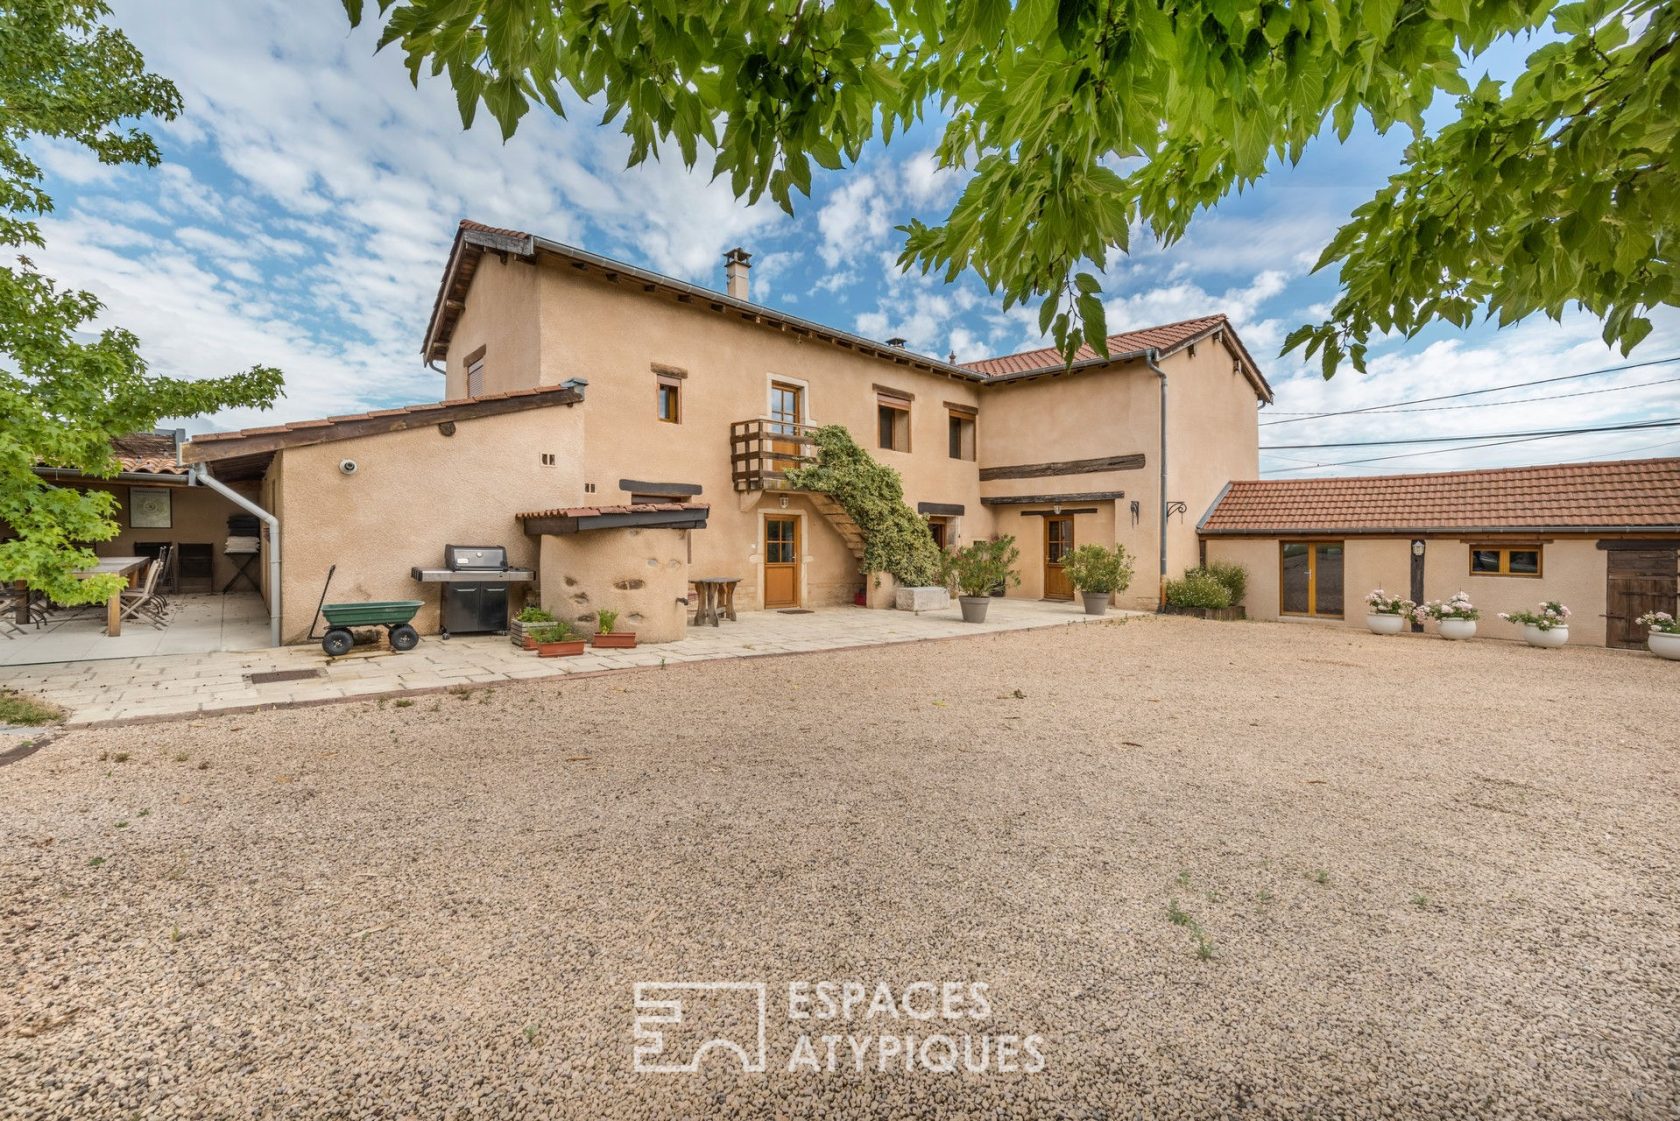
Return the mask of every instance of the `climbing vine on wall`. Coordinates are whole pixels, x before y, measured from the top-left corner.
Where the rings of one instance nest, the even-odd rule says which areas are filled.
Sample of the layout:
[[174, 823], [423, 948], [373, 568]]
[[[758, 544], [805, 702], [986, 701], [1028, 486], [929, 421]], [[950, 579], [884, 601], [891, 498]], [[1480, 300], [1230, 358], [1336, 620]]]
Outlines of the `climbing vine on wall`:
[[899, 472], [876, 461], [853, 440], [846, 427], [830, 424], [811, 433], [818, 453], [814, 464], [789, 470], [786, 477], [793, 486], [827, 495], [844, 507], [865, 537], [863, 568], [870, 572], [889, 572], [901, 585], [922, 586], [942, 584], [943, 556], [922, 519], [906, 504]]

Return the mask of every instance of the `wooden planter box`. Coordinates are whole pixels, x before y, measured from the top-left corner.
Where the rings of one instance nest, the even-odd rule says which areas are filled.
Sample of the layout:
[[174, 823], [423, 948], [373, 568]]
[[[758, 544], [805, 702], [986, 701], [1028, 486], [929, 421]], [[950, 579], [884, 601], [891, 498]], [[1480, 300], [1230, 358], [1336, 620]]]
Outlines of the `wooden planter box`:
[[589, 642], [597, 648], [607, 648], [624, 649], [635, 648], [637, 644], [637, 636], [635, 632], [613, 632], [605, 634], [597, 633], [590, 636]]
[[582, 655], [585, 651], [585, 642], [582, 638], [567, 641], [537, 644], [535, 648], [540, 657], [560, 657]]
[[553, 625], [553, 622], [523, 623], [516, 619], [510, 619], [508, 634], [513, 645], [527, 649], [534, 648], [527, 639], [527, 631]]
[[1182, 607], [1167, 605], [1162, 610], [1164, 614], [1188, 616], [1220, 621], [1246, 620], [1245, 607], [1236, 606], [1220, 609]]

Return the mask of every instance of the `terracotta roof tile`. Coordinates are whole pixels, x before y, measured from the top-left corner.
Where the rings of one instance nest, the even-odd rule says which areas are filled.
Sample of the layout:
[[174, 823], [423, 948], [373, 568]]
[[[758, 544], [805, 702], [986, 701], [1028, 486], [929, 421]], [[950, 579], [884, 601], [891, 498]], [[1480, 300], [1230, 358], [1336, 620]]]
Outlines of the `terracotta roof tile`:
[[688, 503], [664, 502], [590, 506], [566, 508], [556, 508], [520, 513], [515, 516], [521, 519], [554, 518], [562, 517], [579, 518], [610, 515], [691, 511], [700, 512], [709, 510], [709, 503]]
[[[1151, 349], [1167, 351], [1226, 322], [1228, 318], [1221, 313], [1163, 325], [1149, 327], [1107, 336], [1111, 355], [1133, 354]], [[996, 377], [1034, 372], [1051, 372], [1065, 368], [1065, 363], [1059, 351], [1051, 347], [963, 363], [965, 367]], [[1099, 355], [1088, 345], [1083, 345], [1075, 355], [1075, 363], [1096, 359]]]
[[122, 472], [129, 473], [184, 475], [188, 469], [176, 463], [174, 436], [167, 433], [134, 433], [112, 439], [112, 450]]
[[361, 413], [289, 422], [278, 425], [200, 434], [192, 437], [190, 443], [203, 444], [243, 439], [251, 437], [324, 428], [358, 421], [409, 414], [421, 414], [484, 402], [537, 397], [555, 394], [570, 394], [576, 392], [572, 388], [561, 385], [535, 387], [473, 397], [422, 403]]
[[1680, 528], [1680, 457], [1375, 477], [1236, 481], [1231, 485], [1202, 522], [1201, 532], [1212, 535], [1271, 535], [1307, 532], [1368, 533], [1390, 530], [1403, 533], [1443, 530], [1555, 529], [1568, 530], [1656, 529], [1665, 531]]

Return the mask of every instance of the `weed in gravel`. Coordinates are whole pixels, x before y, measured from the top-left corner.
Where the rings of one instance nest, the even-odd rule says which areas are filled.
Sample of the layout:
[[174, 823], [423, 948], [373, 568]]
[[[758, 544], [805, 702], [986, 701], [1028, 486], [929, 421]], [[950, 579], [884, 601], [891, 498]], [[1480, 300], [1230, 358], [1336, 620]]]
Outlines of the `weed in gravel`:
[[138, 811], [136, 816], [142, 818], [149, 816], [151, 812], [149, 808]]
[[528, 1024], [524, 1028], [522, 1033], [527, 1044], [534, 1046], [538, 1036], [538, 1030], [535, 1024]]
[[1263, 904], [1269, 904], [1275, 900], [1273, 893], [1265, 889], [1261, 889], [1255, 896], [1256, 902]]
[[1198, 930], [1195, 934], [1197, 944], [1196, 953], [1198, 960], [1205, 961], [1212, 960], [1215, 955], [1214, 942], [1203, 933]]
[[468, 699], [472, 694], [473, 690], [463, 685], [449, 686], [446, 691], [447, 695], [462, 700]]
[[96, 868], [100, 866], [105, 862], [105, 858], [97, 856], [96, 857], [90, 858], [88, 862], [88, 867]]
[[392, 702], [394, 708], [405, 708], [412, 707], [415, 703], [412, 699], [402, 698]]
[[130, 823], [126, 820], [121, 820], [115, 823], [115, 828], [119, 829], [126, 829]]
[[1432, 902], [1428, 896], [1420, 893], [1412, 895], [1410, 902], [1413, 906], [1423, 910], [1427, 910], [1431, 908]]
[[187, 762], [189, 758], [188, 753], [180, 752], [174, 756], [174, 761], [179, 763], [182, 762]]
[[1219, 903], [1223, 901], [1224, 897], [1218, 890], [1211, 890], [1206, 893], [1207, 899], [1210, 903]]
[[117, 763], [126, 763], [130, 758], [130, 754], [126, 752], [118, 752], [112, 756], [112, 760]]
[[1181, 870], [1176, 877], [1176, 883], [1182, 888], [1188, 888], [1191, 883], [1191, 877], [1188, 870]]
[[109, 751], [101, 751], [97, 757], [97, 760], [103, 762], [109, 760]]
[[181, 929], [177, 925], [172, 927], [170, 939], [172, 943], [178, 943], [182, 940], [183, 936]]
[[1307, 877], [1313, 882], [1323, 886], [1328, 886], [1331, 881], [1330, 875], [1327, 870], [1321, 868], [1315, 870]]
[[208, 760], [201, 760], [197, 766], [197, 770], [207, 770], [210, 768], [210, 764]]
[[1195, 942], [1197, 959], [1204, 961], [1212, 960], [1215, 955], [1214, 943], [1194, 917], [1180, 908], [1178, 901], [1175, 897], [1169, 903], [1167, 915], [1170, 922], [1187, 930]]
[[1176, 898], [1169, 902], [1168, 915], [1169, 921], [1178, 926], [1191, 927], [1195, 925], [1195, 920], [1186, 912], [1181, 909]]

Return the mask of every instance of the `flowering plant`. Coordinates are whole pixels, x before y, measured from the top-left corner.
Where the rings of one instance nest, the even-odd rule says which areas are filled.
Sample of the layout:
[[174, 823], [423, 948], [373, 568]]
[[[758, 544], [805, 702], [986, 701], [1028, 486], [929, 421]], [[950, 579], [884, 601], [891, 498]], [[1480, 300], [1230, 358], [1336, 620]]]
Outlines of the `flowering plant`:
[[1566, 627], [1568, 618], [1571, 613], [1567, 607], [1556, 601], [1545, 601], [1539, 605], [1540, 610], [1536, 612], [1523, 611], [1515, 612], [1501, 612], [1499, 616], [1502, 620], [1521, 625], [1533, 626], [1542, 631], [1548, 631], [1555, 628]]
[[1419, 609], [1420, 614], [1437, 621], [1448, 620], [1474, 621], [1480, 618], [1480, 610], [1474, 607], [1466, 592], [1460, 591], [1445, 601], [1433, 601], [1423, 604]]
[[1381, 588], [1372, 591], [1366, 597], [1369, 614], [1384, 615], [1398, 615], [1408, 619], [1413, 617], [1417, 610], [1416, 602], [1400, 597], [1390, 596]]
[[1680, 635], [1680, 620], [1666, 612], [1649, 612], [1634, 620], [1639, 625], [1647, 627], [1653, 632], [1659, 633]]

